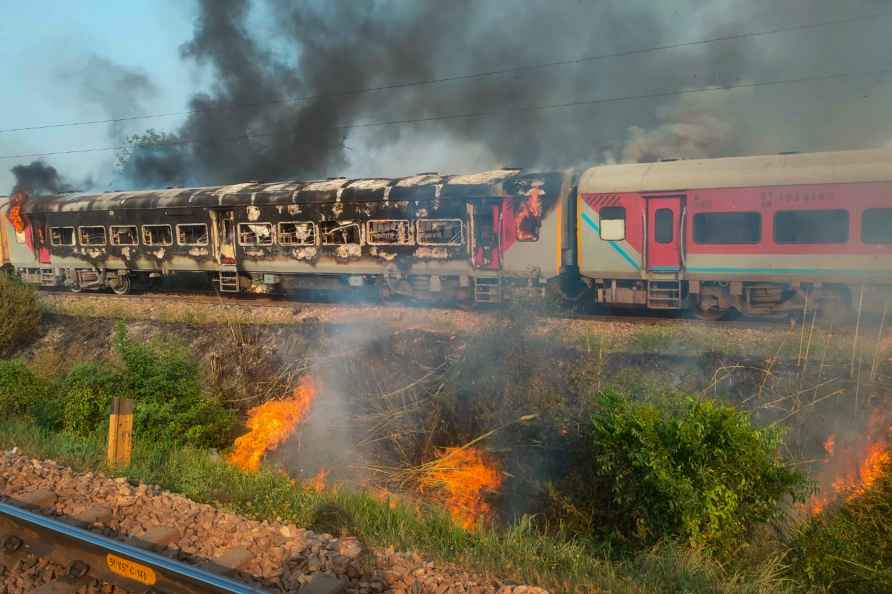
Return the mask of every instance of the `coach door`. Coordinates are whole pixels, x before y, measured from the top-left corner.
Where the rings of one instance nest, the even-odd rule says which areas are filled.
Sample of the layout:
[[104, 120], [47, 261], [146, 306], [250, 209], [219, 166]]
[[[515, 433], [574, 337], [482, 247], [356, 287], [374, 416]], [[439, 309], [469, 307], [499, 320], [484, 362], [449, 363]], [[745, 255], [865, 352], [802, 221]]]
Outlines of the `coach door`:
[[230, 209], [210, 211], [216, 237], [217, 258], [219, 265], [218, 279], [220, 292], [239, 292], [240, 288], [237, 264], [235, 212]]
[[646, 252], [647, 270], [653, 272], [676, 273], [682, 269], [682, 252], [681, 221], [684, 205], [684, 196], [674, 196], [672, 197], [657, 197], [647, 198], [647, 243]]

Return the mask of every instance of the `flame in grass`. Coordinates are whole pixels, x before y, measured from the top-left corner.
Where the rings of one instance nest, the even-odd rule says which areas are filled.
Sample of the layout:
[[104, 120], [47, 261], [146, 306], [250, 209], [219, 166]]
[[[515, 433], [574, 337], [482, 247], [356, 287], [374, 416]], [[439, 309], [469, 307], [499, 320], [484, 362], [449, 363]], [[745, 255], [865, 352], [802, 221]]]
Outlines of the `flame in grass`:
[[328, 469], [322, 468], [314, 477], [305, 482], [305, 486], [309, 489], [317, 492], [321, 492], [326, 489], [327, 481], [329, 473]]
[[259, 469], [262, 458], [269, 451], [281, 444], [292, 433], [294, 429], [309, 413], [312, 403], [316, 396], [316, 389], [311, 377], [303, 376], [291, 397], [286, 399], [269, 401], [250, 410], [246, 424], [250, 432], [236, 439], [233, 452], [226, 459], [243, 470], [255, 471]]
[[869, 423], [868, 437], [862, 446], [838, 447], [836, 436], [831, 434], [823, 445], [827, 456], [825, 463], [827, 467], [823, 482], [826, 486], [820, 494], [813, 497], [806, 505], [806, 509], [810, 515], [817, 515], [823, 512], [830, 503], [840, 500], [852, 501], [865, 494], [880, 478], [885, 471], [892, 466], [892, 448], [886, 435], [892, 434], [892, 427], [876, 413]]
[[491, 506], [483, 499], [486, 491], [497, 491], [501, 486], [503, 479], [502, 474], [497, 465], [478, 449], [470, 447], [451, 447], [442, 451], [439, 458], [421, 468], [419, 483], [419, 490], [423, 495], [433, 493], [438, 499], [442, 499], [454, 520], [466, 529], [471, 529], [491, 513]]

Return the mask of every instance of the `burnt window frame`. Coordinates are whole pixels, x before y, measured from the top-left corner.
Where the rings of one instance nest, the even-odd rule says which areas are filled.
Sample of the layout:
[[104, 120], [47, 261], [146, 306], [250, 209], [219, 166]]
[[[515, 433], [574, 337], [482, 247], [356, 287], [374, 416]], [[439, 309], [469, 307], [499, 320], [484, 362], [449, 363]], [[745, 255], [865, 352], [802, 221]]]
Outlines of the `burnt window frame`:
[[[141, 237], [143, 246], [158, 247], [169, 247], [174, 245], [174, 232], [172, 226], [169, 224], [144, 224], [141, 228]], [[154, 228], [167, 228], [168, 234], [170, 238], [170, 241], [166, 243], [162, 243], [147, 241], [146, 236], [146, 229], [150, 230]]]
[[[75, 226], [59, 226], [57, 227], [49, 227], [49, 231], [50, 247], [72, 247], [77, 245], [77, 232]], [[59, 229], [61, 230], [66, 229], [71, 229], [71, 243], [55, 243], [53, 240], [53, 231]]]
[[[691, 237], [694, 244], [701, 245], [757, 245], [762, 243], [764, 228], [764, 222], [761, 211], [704, 211], [706, 212], [696, 212], [692, 218], [692, 230]], [[755, 215], [757, 223], [757, 235], [755, 241], [723, 241], [719, 242], [705, 241], [698, 240], [698, 222], [703, 217], [707, 217], [716, 216], [720, 217], [725, 215], [740, 216], [750, 216]]]
[[[772, 241], [778, 245], [843, 245], [851, 242], [851, 215], [848, 209], [836, 208], [832, 209], [788, 209], [775, 211], [772, 217]], [[782, 240], [778, 238], [778, 217], [787, 213], [802, 214], [825, 213], [844, 213], [845, 229], [845, 238], [841, 241], [798, 241]]]
[[868, 218], [868, 213], [872, 211], [888, 211], [889, 215], [892, 216], [892, 207], [874, 207], [872, 208], [867, 208], [862, 211], [861, 220], [861, 225], [860, 238], [862, 243], [868, 245], [887, 245], [892, 244], [892, 225], [890, 225], [890, 229], [888, 239], [880, 240], [867, 239], [865, 235], [865, 222]]
[[[414, 245], [413, 225], [410, 219], [371, 219], [366, 222], [366, 244], [372, 246], [409, 246]], [[405, 232], [406, 241], [402, 242], [398, 241], [394, 242], [389, 242], [373, 241], [372, 223], [399, 223], [401, 231]]]
[[[116, 247], [135, 247], [139, 246], [139, 228], [135, 225], [110, 225], [108, 231], [109, 245]], [[116, 243], [114, 229], [120, 229], [125, 228], [133, 229], [135, 242], [133, 243]]]
[[[318, 228], [320, 241], [320, 245], [325, 246], [359, 245], [362, 245], [363, 241], [362, 232], [362, 225], [357, 222], [352, 222], [341, 224], [337, 221], [324, 221], [319, 224]], [[349, 227], [355, 227], [358, 240], [358, 242], [326, 242], [325, 237], [327, 233]], [[325, 232], [322, 226], [328, 223], [335, 223], [336, 226]]]
[[[244, 247], [270, 247], [276, 245], [276, 226], [271, 222], [238, 222], [236, 229], [236, 233], [238, 245]], [[269, 243], [261, 243], [258, 241], [253, 243], [243, 242], [242, 239], [242, 226], [257, 226], [261, 226], [266, 225], [269, 229]], [[252, 231], [251, 233], [259, 239], [260, 236]]]
[[[319, 244], [319, 229], [317, 223], [310, 221], [282, 221], [277, 224], [276, 235], [276, 243], [281, 246], [292, 247], [299, 246], [297, 247], [318, 246]], [[288, 235], [290, 235], [282, 230], [282, 225], [308, 225], [313, 229], [312, 243], [300, 243], [296, 242], [292, 243], [283, 242], [282, 238]]]
[[[654, 210], [654, 221], [653, 238], [655, 243], [659, 245], [672, 245], [675, 241], [676, 237], [675, 230], [676, 225], [675, 218], [675, 211], [671, 208], [661, 207]], [[668, 227], [669, 233], [669, 237], [666, 241], [661, 240], [660, 231], [661, 226], [659, 218], [661, 214], [668, 212], [670, 219]]]
[[[175, 238], [177, 246], [196, 247], [204, 247], [210, 245], [210, 237], [208, 225], [205, 223], [180, 223], [175, 225]], [[204, 227], [204, 242], [182, 242], [180, 236], [180, 229], [183, 227], [198, 227], [200, 226]]]
[[[106, 227], [102, 225], [85, 225], [83, 226], [78, 226], [77, 231], [77, 236], [78, 244], [83, 247], [104, 247], [108, 245], [108, 233]], [[92, 242], [88, 243], [84, 242], [84, 238], [83, 231], [86, 229], [101, 229], [102, 231], [103, 243], [94, 243]]]
[[[416, 219], [415, 223], [416, 241], [418, 246], [433, 246], [460, 247], [465, 244], [464, 221], [459, 218], [440, 218], [436, 219]], [[419, 226], [424, 223], [436, 223], [443, 222], [458, 223], [459, 227], [459, 242], [427, 242], [421, 240], [422, 234]]]
[[[627, 234], [627, 209], [623, 206], [603, 206], [598, 210], [599, 222], [599, 238], [604, 241], [625, 241]], [[622, 219], [619, 219], [615, 217], [607, 217], [606, 220], [610, 221], [623, 220], [623, 230], [622, 237], [618, 239], [612, 239], [604, 237], [604, 229], [603, 225], [605, 220], [603, 212], [607, 210], [621, 210], [623, 214]]]

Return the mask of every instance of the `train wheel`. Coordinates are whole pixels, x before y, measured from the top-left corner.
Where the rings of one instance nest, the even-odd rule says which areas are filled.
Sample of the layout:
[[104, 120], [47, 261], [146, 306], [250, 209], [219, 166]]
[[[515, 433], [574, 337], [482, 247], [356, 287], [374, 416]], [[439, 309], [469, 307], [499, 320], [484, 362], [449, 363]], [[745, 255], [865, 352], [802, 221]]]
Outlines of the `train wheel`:
[[694, 304], [691, 310], [694, 316], [699, 319], [707, 321], [718, 321], [726, 318], [734, 310], [726, 309], [721, 309], [713, 307], [704, 307], [700, 302]]
[[132, 285], [129, 275], [119, 276], [117, 282], [110, 285], [113, 292], [118, 295], [125, 295], [130, 293]]

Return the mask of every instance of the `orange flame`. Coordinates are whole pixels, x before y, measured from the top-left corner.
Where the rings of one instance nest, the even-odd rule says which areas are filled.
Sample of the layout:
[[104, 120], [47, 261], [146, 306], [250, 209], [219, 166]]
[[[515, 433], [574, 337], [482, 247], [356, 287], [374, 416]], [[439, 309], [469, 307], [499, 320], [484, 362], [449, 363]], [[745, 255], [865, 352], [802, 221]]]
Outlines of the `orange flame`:
[[471, 529], [491, 513], [491, 507], [483, 498], [486, 491], [497, 491], [501, 486], [503, 478], [499, 468], [479, 450], [475, 448], [453, 448], [445, 448], [437, 460], [426, 466], [419, 482], [419, 489], [423, 494], [428, 491], [440, 493], [446, 506], [454, 520], [466, 529]]
[[322, 492], [326, 487], [328, 475], [329, 473], [327, 469], [323, 468], [311, 479], [310, 479], [305, 483], [308, 489], [318, 492]]
[[831, 434], [824, 443], [824, 449], [827, 454], [832, 457], [834, 453], [836, 439], [835, 434]]
[[829, 457], [825, 460], [828, 470], [824, 473], [823, 492], [812, 497], [805, 507], [809, 514], [816, 515], [822, 513], [831, 502], [841, 499], [851, 501], [865, 494], [882, 475], [885, 470], [892, 465], [892, 450], [885, 435], [891, 433], [892, 429], [879, 413], [875, 413], [870, 421], [867, 433], [869, 437], [860, 447], [856, 445], [842, 448], [837, 447], [836, 435], [830, 435], [824, 443], [824, 448]]
[[269, 401], [250, 410], [246, 425], [250, 429], [248, 433], [236, 439], [233, 452], [226, 458], [229, 462], [245, 470], [256, 471], [259, 467], [265, 453], [281, 444], [292, 432], [297, 425], [307, 416], [316, 394], [315, 386], [310, 377], [303, 376], [289, 399]]

